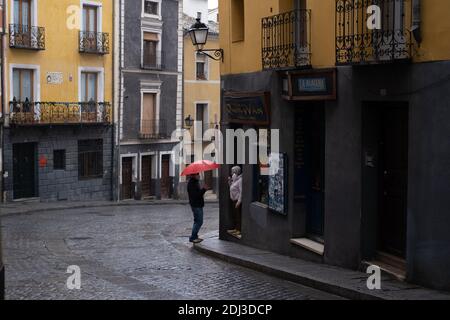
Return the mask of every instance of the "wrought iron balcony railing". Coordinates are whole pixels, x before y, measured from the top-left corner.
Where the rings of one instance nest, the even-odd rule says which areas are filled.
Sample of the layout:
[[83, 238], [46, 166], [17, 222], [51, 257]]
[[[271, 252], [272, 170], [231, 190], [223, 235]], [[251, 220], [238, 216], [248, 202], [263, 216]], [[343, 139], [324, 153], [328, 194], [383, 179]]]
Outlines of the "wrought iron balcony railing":
[[45, 50], [45, 28], [41, 27], [31, 26], [16, 24], [9, 24], [9, 44], [11, 48], [15, 48], [37, 50]]
[[108, 33], [95, 32], [85, 31], [80, 31], [79, 36], [79, 50], [81, 53], [102, 54], [109, 54], [110, 46], [109, 37]]
[[149, 140], [162, 139], [169, 138], [170, 136], [167, 131], [167, 127], [166, 120], [162, 119], [158, 120], [142, 120], [141, 128], [140, 133], [139, 135], [140, 139]]
[[153, 70], [161, 70], [164, 68], [163, 61], [163, 52], [159, 51], [151, 53], [147, 52], [144, 51], [144, 55], [142, 63], [142, 69]]
[[307, 66], [311, 65], [311, 29], [310, 25], [311, 21], [311, 10], [295, 10], [268, 17], [262, 18], [262, 63], [263, 69], [280, 69]]
[[110, 102], [77, 102], [73, 103], [63, 102], [34, 102], [24, 101], [26, 102], [10, 101], [10, 120], [12, 125], [62, 125], [85, 124], [110, 124], [112, 120], [112, 109]]
[[[362, 64], [390, 62], [398, 60], [405, 60], [411, 58], [411, 35], [407, 28], [411, 22], [411, 8], [408, 0], [336, 0], [336, 64], [340, 65], [347, 64]], [[374, 12], [368, 10], [371, 5], [376, 5], [380, 10], [381, 26], [367, 24], [372, 22], [374, 17]]]

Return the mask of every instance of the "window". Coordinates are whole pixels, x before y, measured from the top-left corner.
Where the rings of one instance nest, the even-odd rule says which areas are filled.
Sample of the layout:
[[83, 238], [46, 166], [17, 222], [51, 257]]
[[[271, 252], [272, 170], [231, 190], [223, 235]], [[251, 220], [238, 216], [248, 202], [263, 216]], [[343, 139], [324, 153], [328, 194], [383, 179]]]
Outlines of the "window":
[[242, 41], [244, 40], [244, 32], [245, 28], [244, 15], [244, 0], [232, 0], [231, 7], [232, 31], [232, 40], [233, 42]]
[[158, 52], [159, 38], [157, 33], [145, 32], [144, 32], [143, 55], [143, 63], [144, 67], [155, 68], [157, 68], [160, 63], [160, 58]]
[[141, 134], [150, 135], [157, 133], [156, 110], [156, 105], [157, 93], [145, 93], [143, 94], [142, 117]]
[[29, 25], [30, 27], [32, 23], [31, 18], [31, 0], [14, 0], [14, 24], [20, 25], [24, 27], [29, 30]]
[[[254, 193], [254, 201], [267, 205], [268, 205], [269, 189], [269, 176], [267, 175], [269, 167], [260, 163], [260, 160], [258, 156], [258, 162], [254, 167], [255, 186]], [[263, 141], [259, 140], [258, 147], [258, 155], [260, 152], [259, 147], [266, 144], [270, 154], [270, 136], [271, 134], [269, 129], [267, 133], [268, 137], [267, 141]], [[264, 128], [259, 128], [260, 129], [266, 129]], [[258, 128], [254, 128], [257, 130]]]
[[98, 96], [97, 94], [98, 90], [98, 73], [94, 72], [81, 72], [81, 101], [79, 102], [90, 102], [92, 101], [97, 102]]
[[30, 69], [13, 69], [13, 97], [18, 101], [23, 102], [28, 101], [32, 102], [34, 97], [33, 96], [34, 71]]
[[144, 13], [148, 15], [159, 15], [159, 5], [160, 5], [158, 1], [154, 1], [146, 0], [144, 2]]
[[98, 139], [96, 140], [82, 140], [78, 141], [78, 162], [79, 168], [78, 172], [80, 180], [81, 179], [98, 178], [103, 176], [103, 139]]
[[54, 170], [65, 170], [66, 168], [66, 163], [65, 165], [66, 159], [66, 151], [64, 150], [54, 150], [53, 154], [53, 158]]
[[97, 32], [98, 27], [97, 29], [98, 24], [97, 19], [97, 8], [96, 6], [84, 5], [83, 8], [83, 16], [82, 14], [84, 31], [91, 32]]
[[206, 80], [208, 79], [207, 60], [205, 55], [200, 53], [197, 53], [196, 56], [196, 79], [199, 80]]
[[203, 129], [202, 133], [204, 134], [208, 128], [209, 123], [208, 122], [208, 104], [200, 103], [198, 104], [196, 104], [196, 121], [202, 122]]

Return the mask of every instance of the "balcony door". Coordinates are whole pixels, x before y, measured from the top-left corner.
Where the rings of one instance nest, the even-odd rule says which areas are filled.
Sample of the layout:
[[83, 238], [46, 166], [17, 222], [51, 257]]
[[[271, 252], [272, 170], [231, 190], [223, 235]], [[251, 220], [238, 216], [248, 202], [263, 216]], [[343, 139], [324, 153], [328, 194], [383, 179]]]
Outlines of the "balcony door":
[[156, 119], [156, 107], [157, 93], [144, 93], [143, 96], [142, 114], [141, 133], [144, 136], [149, 137], [153, 137], [157, 134], [158, 130], [158, 123]]
[[32, 17], [31, 13], [32, 9], [32, 0], [14, 0], [14, 20], [13, 25], [14, 23], [15, 42], [23, 46], [27, 47], [31, 46], [31, 37]]
[[18, 69], [14, 68], [13, 71], [13, 95], [14, 99], [18, 102], [33, 102], [33, 96], [34, 74], [34, 70], [30, 69]]
[[97, 118], [97, 111], [98, 89], [98, 74], [94, 72], [81, 72], [81, 105], [82, 109], [81, 112], [82, 122], [95, 122]]
[[98, 39], [97, 35], [98, 29], [98, 9], [96, 6], [84, 5], [83, 8], [82, 20], [83, 25], [83, 29], [85, 33], [84, 43], [85, 47], [88, 51], [97, 51], [98, 43], [97, 45]]
[[149, 32], [144, 32], [143, 53], [143, 66], [149, 68], [157, 68], [160, 64], [160, 59], [158, 51], [159, 41], [159, 39], [158, 34]]

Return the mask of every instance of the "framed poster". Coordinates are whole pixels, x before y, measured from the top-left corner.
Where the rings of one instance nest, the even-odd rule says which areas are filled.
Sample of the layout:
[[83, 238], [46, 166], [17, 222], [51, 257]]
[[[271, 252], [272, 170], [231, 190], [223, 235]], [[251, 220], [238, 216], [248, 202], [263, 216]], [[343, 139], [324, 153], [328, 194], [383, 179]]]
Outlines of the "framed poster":
[[269, 162], [270, 173], [269, 178], [269, 197], [268, 201], [269, 209], [277, 213], [287, 215], [287, 167], [287, 155], [280, 153], [273, 153], [270, 155]]

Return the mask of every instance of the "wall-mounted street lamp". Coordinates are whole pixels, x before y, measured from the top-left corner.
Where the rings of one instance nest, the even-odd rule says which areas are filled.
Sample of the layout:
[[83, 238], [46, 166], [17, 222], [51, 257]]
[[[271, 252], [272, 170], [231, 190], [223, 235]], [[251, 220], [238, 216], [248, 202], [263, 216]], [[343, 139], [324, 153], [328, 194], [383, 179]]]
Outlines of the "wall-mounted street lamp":
[[[223, 49], [203, 49], [208, 39], [209, 30], [208, 26], [201, 22], [200, 18], [196, 18], [196, 23], [192, 25], [188, 32], [192, 41], [193, 45], [197, 48], [197, 52], [205, 55], [212, 59], [217, 61], [221, 60], [223, 62], [224, 53]], [[212, 55], [208, 54], [208, 52], [212, 52]]]
[[190, 114], [184, 121], [185, 121], [185, 127], [190, 129], [194, 124], [194, 118], [193, 120]]

